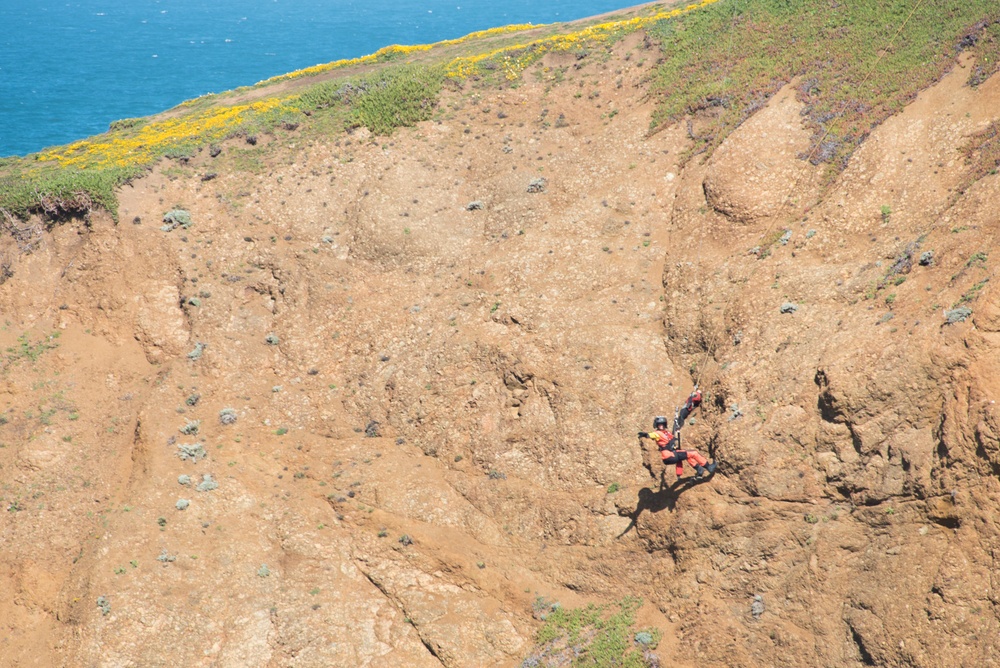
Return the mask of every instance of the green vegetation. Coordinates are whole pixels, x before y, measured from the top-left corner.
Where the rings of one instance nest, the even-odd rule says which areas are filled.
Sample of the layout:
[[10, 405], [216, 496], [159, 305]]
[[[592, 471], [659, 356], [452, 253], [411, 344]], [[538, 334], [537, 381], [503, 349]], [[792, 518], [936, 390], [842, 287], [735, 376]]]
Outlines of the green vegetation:
[[146, 123], [147, 119], [139, 117], [140, 118], [129, 118], [117, 120], [112, 122], [109, 127], [109, 131], [120, 131], [140, 127]]
[[[971, 136], [967, 144], [963, 147], [962, 152], [968, 169], [962, 182], [956, 190], [957, 194], [962, 194], [975, 182], [988, 175], [996, 175], [1000, 169], [1000, 121], [993, 121], [986, 129]], [[993, 24], [990, 28], [996, 28], [999, 24]], [[1000, 37], [995, 37], [995, 41], [1000, 41]]]
[[957, 302], [952, 307], [953, 309], [976, 300], [980, 292], [989, 280], [989, 278], [987, 278], [974, 284], [970, 289], [963, 293]]
[[[188, 101], [161, 116], [116, 120], [107, 133], [25, 157], [0, 159], [0, 210], [21, 219], [36, 211], [52, 221], [104, 208], [117, 218], [116, 188], [142, 175], [163, 158], [185, 159], [226, 139], [243, 137], [252, 148], [229, 147], [224, 158], [233, 167], [263, 171], [265, 147], [256, 145], [258, 135], [299, 131], [312, 138], [363, 126], [379, 136], [432, 117], [444, 83], [460, 86], [468, 82], [478, 88], [514, 86], [546, 53], [607, 54], [609, 46], [625, 35], [644, 29], [662, 45], [662, 56], [652, 76], [652, 93], [658, 104], [652, 120], [653, 130], [684, 121], [695, 145], [684, 158], [709, 153], [784, 85], [797, 78], [797, 94], [814, 137], [806, 157], [816, 165], [825, 164], [828, 184], [873, 129], [949, 70], [963, 50], [976, 57], [967, 82], [976, 87], [996, 71], [1000, 60], [1000, 9], [994, 0], [855, 3], [818, 0], [703, 0], [686, 6], [646, 8], [567, 31], [565, 26], [509, 26], [434, 45], [388, 47], [371, 56], [321, 65], [238, 90]], [[969, 170], [962, 189], [1000, 168], [1000, 122], [971, 138], [965, 152]], [[295, 80], [293, 90], [271, 85]], [[350, 67], [362, 74], [336, 76]], [[319, 82], [318, 74], [334, 78]]]
[[643, 655], [646, 648], [654, 649], [663, 635], [658, 629], [643, 629], [634, 634], [635, 614], [643, 602], [639, 598], [627, 597], [616, 604], [619, 610], [610, 613], [609, 606], [588, 605], [584, 608], [568, 610], [555, 604], [544, 607], [550, 611], [543, 613], [544, 624], [537, 634], [535, 651], [521, 665], [552, 665], [599, 668], [645, 668], [649, 665]]
[[797, 98], [805, 104], [805, 120], [814, 133], [807, 157], [815, 164], [827, 163], [827, 181], [844, 168], [850, 156], [873, 129], [951, 69], [960, 50], [971, 50], [978, 64], [968, 82], [975, 86], [997, 70], [997, 58], [1000, 54], [1000, 10], [992, 0], [972, 0], [962, 3], [928, 0], [917, 5], [901, 0], [872, 3], [832, 3], [827, 0], [761, 0], [754, 2], [720, 2], [671, 22], [663, 22], [650, 31], [664, 46], [663, 63], [657, 67], [653, 90], [660, 102], [652, 120], [654, 129], [694, 116], [695, 122], [688, 127], [696, 146], [686, 157], [713, 151], [725, 137], [766, 103], [780, 88], [798, 76]]
[[33, 343], [25, 333], [17, 338], [18, 345], [6, 349], [5, 353], [0, 354], [0, 370], [5, 371], [18, 362], [26, 359], [34, 364], [44, 352], [59, 347], [55, 341], [59, 336], [60, 332], [56, 332]]
[[38, 211], [53, 219], [84, 214], [96, 208], [117, 212], [116, 187], [142, 174], [145, 170], [132, 167], [108, 168], [97, 170], [64, 169], [54, 164], [38, 166], [16, 158], [0, 159], [0, 208], [24, 219], [32, 211]]
[[214, 141], [236, 137], [248, 138], [282, 129], [289, 132], [311, 115], [324, 132], [337, 132], [363, 126], [377, 134], [391, 134], [394, 129], [428, 119], [435, 105], [445, 75], [441, 66], [398, 65], [380, 69], [364, 76], [317, 84], [298, 94], [251, 104], [215, 107], [173, 120], [156, 123], [116, 122], [106, 134], [24, 158], [0, 159], [0, 209], [25, 219], [31, 212], [40, 212], [53, 219], [85, 214], [95, 208], [107, 210], [117, 219], [116, 188], [142, 175], [161, 158], [187, 158]]
[[973, 266], [977, 266], [984, 267], [986, 262], [988, 258], [987, 254], [983, 252], [976, 252], [968, 259], [965, 265], [968, 268]]
[[373, 134], [388, 135], [397, 127], [411, 126], [420, 121], [427, 120], [435, 106], [438, 95], [444, 79], [443, 69], [439, 67], [422, 67], [409, 65], [389, 69], [362, 80], [360, 87], [361, 93], [352, 103], [353, 121], [368, 128]]
[[774, 245], [778, 243], [788, 230], [780, 228], [772, 230], [763, 237], [761, 239], [759, 244], [751, 250], [751, 253], [756, 255], [760, 260], [770, 256]]

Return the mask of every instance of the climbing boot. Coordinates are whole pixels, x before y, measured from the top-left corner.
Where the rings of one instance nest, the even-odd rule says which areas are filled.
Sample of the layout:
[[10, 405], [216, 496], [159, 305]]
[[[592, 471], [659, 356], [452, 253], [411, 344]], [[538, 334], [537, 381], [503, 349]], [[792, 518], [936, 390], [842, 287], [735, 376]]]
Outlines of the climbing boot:
[[715, 471], [717, 467], [717, 462], [713, 461], [713, 462], [709, 464], [705, 467], [709, 474], [714, 474]]
[[696, 479], [701, 479], [706, 478], [708, 474], [705, 467], [697, 464], [695, 468], [696, 472]]

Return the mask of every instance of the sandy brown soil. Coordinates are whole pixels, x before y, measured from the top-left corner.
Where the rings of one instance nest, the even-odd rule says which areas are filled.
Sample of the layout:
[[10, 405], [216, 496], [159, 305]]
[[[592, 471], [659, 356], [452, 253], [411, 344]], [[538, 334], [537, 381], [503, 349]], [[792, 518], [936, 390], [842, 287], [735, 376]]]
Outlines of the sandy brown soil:
[[[641, 623], [664, 631], [657, 653], [668, 666], [999, 666], [996, 572], [1000, 509], [1000, 296], [994, 280], [981, 285], [966, 321], [947, 325], [943, 312], [995, 272], [1000, 177], [989, 176], [959, 197], [960, 144], [998, 115], [1000, 80], [971, 91], [954, 72], [875, 132], [821, 201], [817, 171], [796, 156], [809, 146], [792, 88], [782, 91], [705, 162], [677, 163], [688, 142], [684, 127], [647, 135], [650, 110], [642, 85], [653, 56], [636, 36], [610, 59], [553, 57], [514, 90], [445, 93], [442, 118], [384, 138], [285, 134], [256, 149], [233, 141], [219, 157], [164, 164], [122, 192], [121, 225], [100, 214], [51, 228], [1, 285], [0, 374], [0, 665], [18, 666], [518, 666], [533, 648], [537, 595], [571, 606], [642, 596]], [[634, 436], [682, 401], [697, 380], [707, 397], [684, 439], [720, 461], [719, 472], [706, 484], [677, 481]], [[160, 218], [175, 205], [192, 212], [191, 229], [160, 230]], [[207, 457], [181, 460], [179, 446], [201, 443]], [[788, 242], [749, 252], [787, 229]], [[909, 245], [914, 261], [889, 275]], [[544, 192], [527, 192], [536, 177], [546, 179]], [[757, 594], [765, 611], [750, 614]]]

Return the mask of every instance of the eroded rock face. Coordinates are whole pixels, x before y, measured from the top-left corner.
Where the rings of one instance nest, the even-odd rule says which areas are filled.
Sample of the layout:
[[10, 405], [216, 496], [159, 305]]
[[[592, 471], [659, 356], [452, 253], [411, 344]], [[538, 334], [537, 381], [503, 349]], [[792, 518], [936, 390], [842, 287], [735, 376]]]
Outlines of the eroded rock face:
[[190, 337], [185, 316], [180, 307], [181, 297], [176, 286], [167, 284], [153, 284], [146, 294], [138, 296], [138, 310], [136, 318], [137, 339], [142, 345], [149, 362], [159, 362], [179, 356], [182, 352], [186, 352]]
[[[726, 480], [760, 511], [751, 521], [733, 508], [712, 513], [703, 508], [672, 541], [647, 539], [689, 565], [714, 564], [696, 584], [676, 584], [676, 597], [697, 597], [704, 588], [783, 591], [787, 607], [770, 632], [783, 646], [807, 650], [807, 639], [840, 630], [847, 641], [826, 651], [827, 660], [881, 664], [937, 665], [935, 645], [920, 639], [936, 632], [961, 663], [990, 662], [982, 647], [962, 646], [960, 624], [938, 625], [951, 614], [969, 624], [968, 633], [986, 633], [995, 616], [968, 618], [960, 610], [992, 608], [991, 595], [980, 583], [992, 560], [979, 539], [996, 535], [992, 516], [996, 502], [995, 364], [985, 351], [994, 345], [994, 297], [984, 290], [989, 272], [975, 268], [976, 247], [994, 245], [995, 215], [981, 207], [996, 185], [983, 181], [946, 218], [975, 226], [979, 233], [964, 240], [927, 219], [947, 208], [947, 188], [957, 175], [946, 168], [932, 178], [922, 175], [919, 195], [902, 173], [941, 148], [915, 141], [915, 128], [933, 127], [935, 136], [955, 135], [958, 126], [941, 105], [941, 89], [934, 89], [872, 136], [828, 198], [789, 228], [795, 231], [785, 247], [768, 241], [752, 210], [738, 207], [706, 177], [704, 190], [722, 217], [694, 216], [698, 180], [686, 179], [671, 220], [688, 228], [669, 249], [663, 283], [670, 296], [665, 320], [668, 350], [699, 370], [696, 377], [714, 396], [714, 415], [690, 431], [689, 442], [698, 434], [721, 461]], [[872, 215], [863, 223], [862, 208], [888, 195], [885, 190], [851, 195], [862, 179], [869, 187], [886, 182], [908, 185], [902, 200], [915, 217], [894, 226]], [[714, 661], [753, 665], [756, 634], [735, 623], [727, 629], [742, 641], [707, 651]], [[949, 323], [940, 307], [970, 298], [970, 288], [976, 292], [971, 321]], [[940, 85], [975, 114], [980, 101], [950, 78]], [[832, 627], [804, 612], [842, 605]], [[962, 581], [968, 592], [934, 593], [942, 578]], [[930, 249], [950, 269], [916, 261]], [[780, 314], [780, 304], [801, 303], [795, 314]], [[727, 256], [716, 240], [723, 236], [734, 241]], [[902, 162], [887, 147], [892, 145], [912, 159]], [[799, 521], [776, 523], [773, 512]], [[739, 256], [738, 245], [756, 252]], [[768, 193], [758, 203], [766, 210]]]
[[[392, 144], [316, 145], [276, 156], [261, 175], [234, 171], [218, 152], [212, 181], [149, 175], [122, 193], [122, 219], [160, 220], [164, 202], [183, 204], [196, 224], [167, 233], [153, 225], [67, 224], [0, 285], [11, 323], [2, 332], [0, 459], [4, 474], [0, 608], [17, 632], [0, 637], [0, 656], [54, 665], [519, 666], [535, 639], [538, 596], [570, 607], [640, 595], [642, 621], [665, 632], [657, 651], [663, 665], [735, 666], [898, 665], [992, 665], [996, 622], [992, 553], [1000, 546], [1000, 415], [997, 411], [1000, 305], [989, 264], [969, 259], [995, 253], [1000, 190], [987, 178], [947, 208], [962, 165], [938, 162], [1000, 107], [996, 85], [967, 90], [950, 77], [876, 131], [820, 203], [792, 89], [782, 91], [703, 164], [677, 165], [687, 140], [681, 127], [648, 137], [641, 69], [623, 65], [624, 86], [604, 81], [600, 101], [621, 110], [614, 120], [568, 87], [532, 83], [497, 93], [461, 118], [398, 132]], [[714, 458], [720, 467], [707, 483], [677, 478], [638, 432], [682, 402], [696, 382], [706, 397], [683, 432], [683, 445]], [[968, 303], [971, 318], [947, 325], [943, 309]], [[545, 190], [527, 193], [537, 164], [544, 165]], [[209, 493], [178, 485], [178, 480], [219, 482]], [[551, 128], [538, 122], [543, 108], [563, 122]], [[783, 209], [795, 184], [795, 216]]]
[[754, 226], [776, 221], [782, 223], [794, 213], [810, 206], [818, 197], [819, 168], [800, 158], [810, 152], [810, 132], [802, 125], [801, 104], [796, 101], [794, 87], [786, 87], [753, 116], [713, 154], [702, 184], [705, 199], [709, 207], [735, 225]]

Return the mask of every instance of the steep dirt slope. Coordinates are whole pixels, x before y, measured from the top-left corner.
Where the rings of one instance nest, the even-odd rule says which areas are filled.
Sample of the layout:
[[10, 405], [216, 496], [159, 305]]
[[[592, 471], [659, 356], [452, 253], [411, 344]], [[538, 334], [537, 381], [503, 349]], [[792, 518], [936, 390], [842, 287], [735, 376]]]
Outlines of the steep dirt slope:
[[[518, 89], [445, 93], [441, 119], [387, 137], [287, 135], [255, 148], [232, 142], [218, 155], [164, 166], [122, 191], [121, 225], [100, 214], [46, 231], [0, 287], [3, 315], [2, 536], [0, 656], [4, 665], [517, 666], [533, 649], [536, 596], [571, 606], [641, 596], [640, 622], [665, 632], [658, 656], [671, 666], [996, 665], [997, 614], [994, 575], [1000, 434], [995, 398], [1000, 302], [992, 277], [1000, 183], [993, 175], [958, 197], [959, 145], [1000, 109], [1000, 81], [970, 90], [953, 74], [875, 132], [820, 204], [818, 172], [796, 156], [809, 147], [791, 86], [733, 135], [708, 162], [677, 163], [688, 142], [684, 127], [646, 136], [650, 107], [642, 83], [650, 53], [634, 36], [608, 61], [553, 56]], [[676, 483], [634, 435], [681, 402], [696, 380], [708, 398], [684, 439], [721, 461], [711, 483]], [[192, 212], [192, 227], [162, 231], [161, 216], [176, 205]], [[947, 325], [942, 312], [969, 294], [972, 317]], [[750, 614], [757, 594], [765, 611]]]

